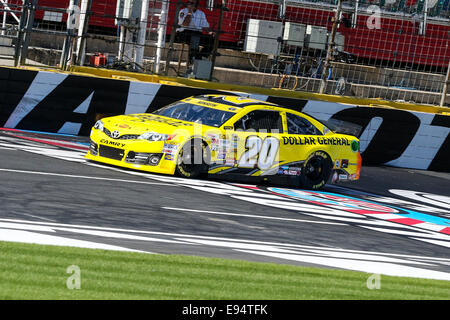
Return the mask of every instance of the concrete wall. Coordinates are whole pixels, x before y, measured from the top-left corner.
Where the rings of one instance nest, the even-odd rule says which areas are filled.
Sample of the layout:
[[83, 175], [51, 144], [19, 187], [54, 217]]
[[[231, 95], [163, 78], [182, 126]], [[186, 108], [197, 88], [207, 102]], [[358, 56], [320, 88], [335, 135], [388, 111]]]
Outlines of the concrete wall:
[[[99, 117], [111, 115], [150, 112], [174, 101], [193, 95], [209, 93], [225, 93], [221, 91], [153, 83], [92, 77], [43, 71], [36, 71], [8, 68], [0, 68], [0, 127], [12, 128], [80, 135], [89, 135], [91, 127]], [[450, 172], [450, 116], [383, 108], [367, 107], [329, 102], [286, 98], [264, 95], [239, 94], [280, 104], [309, 114], [321, 120], [335, 119], [353, 122], [363, 127], [360, 137], [363, 163], [374, 165], [386, 164], [394, 166]]]

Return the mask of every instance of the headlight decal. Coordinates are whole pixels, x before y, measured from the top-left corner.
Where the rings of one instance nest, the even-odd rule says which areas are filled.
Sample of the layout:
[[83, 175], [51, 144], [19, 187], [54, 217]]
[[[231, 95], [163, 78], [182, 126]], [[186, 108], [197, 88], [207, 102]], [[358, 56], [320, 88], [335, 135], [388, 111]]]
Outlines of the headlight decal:
[[172, 140], [175, 136], [176, 135], [171, 135], [154, 132], [146, 132], [142, 134], [137, 138], [139, 139], [151, 141], [151, 142], [162, 141]]
[[102, 131], [103, 131], [104, 127], [104, 123], [100, 120], [99, 120], [94, 124], [94, 128], [99, 130]]

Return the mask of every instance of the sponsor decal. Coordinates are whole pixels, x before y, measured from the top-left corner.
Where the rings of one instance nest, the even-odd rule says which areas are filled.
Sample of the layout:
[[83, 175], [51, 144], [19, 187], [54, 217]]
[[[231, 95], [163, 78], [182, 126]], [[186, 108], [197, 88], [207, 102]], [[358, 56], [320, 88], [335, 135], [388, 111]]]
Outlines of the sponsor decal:
[[346, 138], [328, 138], [318, 137], [317, 140], [320, 145], [331, 145], [346, 146], [350, 146], [350, 143], [348, 139]]
[[176, 153], [177, 149], [178, 149], [178, 145], [176, 144], [164, 143], [164, 145], [162, 151], [163, 153], [168, 154], [172, 154]]
[[122, 148], [127, 144], [124, 143], [117, 142], [113, 141], [110, 141], [106, 139], [101, 139], [100, 142], [101, 144], [110, 145], [111, 145]]
[[[341, 168], [343, 169], [348, 168], [349, 162], [349, 160], [347, 159], [342, 159], [341, 164]], [[355, 165], [357, 164], [353, 164], [351, 165]]]
[[164, 159], [166, 160], [173, 161], [174, 160], [174, 156], [171, 154], [165, 154]]
[[288, 172], [284, 174], [293, 175], [301, 175], [301, 170], [295, 170], [291, 169], [287, 171]]
[[219, 153], [217, 157], [218, 160], [225, 160], [226, 154], [227, 153]]
[[[286, 145], [317, 145], [315, 144], [324, 145], [346, 146], [350, 146], [350, 141], [346, 138], [338, 138], [332, 137], [334, 138], [314, 137], [283, 137], [283, 144]], [[357, 141], [353, 141], [356, 142], [357, 144]], [[359, 149], [359, 144], [358, 147]]]
[[219, 139], [219, 141], [218, 142], [220, 147], [227, 148], [231, 145], [231, 141], [226, 139]]
[[283, 144], [286, 145], [311, 145], [316, 144], [316, 138], [312, 137], [283, 137]]
[[227, 159], [226, 157], [225, 165], [228, 166], [234, 166], [236, 163], [236, 159], [233, 157], [228, 157]]
[[195, 104], [202, 105], [210, 107], [216, 107], [220, 105], [214, 103], [208, 102], [201, 100], [197, 100], [196, 99]]
[[280, 175], [287, 175], [296, 176], [301, 175], [302, 169], [301, 167], [293, 167], [285, 165], [281, 166], [280, 165], [278, 172], [276, 172]]
[[335, 162], [334, 168], [337, 169], [341, 168], [340, 167], [340, 161], [337, 159]]
[[359, 149], [359, 142], [355, 140], [354, 139], [351, 143], [351, 148], [353, 152], [357, 152]]
[[211, 141], [212, 144], [217, 144], [219, 143], [220, 135], [218, 134], [207, 134], [207, 138]]

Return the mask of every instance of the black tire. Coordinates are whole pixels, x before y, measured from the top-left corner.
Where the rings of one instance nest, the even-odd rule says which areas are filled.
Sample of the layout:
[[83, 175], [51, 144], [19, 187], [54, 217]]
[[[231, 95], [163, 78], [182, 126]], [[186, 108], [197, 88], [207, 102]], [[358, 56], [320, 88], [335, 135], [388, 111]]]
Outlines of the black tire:
[[175, 174], [178, 176], [186, 178], [196, 178], [200, 176], [208, 171], [208, 167], [210, 156], [209, 148], [204, 144], [202, 140], [198, 139], [192, 139], [185, 144], [180, 150], [177, 159]]
[[316, 190], [322, 189], [327, 182], [331, 174], [332, 170], [332, 162], [330, 156], [326, 153], [322, 151], [316, 151], [309, 156], [305, 162], [302, 169], [302, 173], [300, 177], [300, 182], [302, 187], [304, 188]]

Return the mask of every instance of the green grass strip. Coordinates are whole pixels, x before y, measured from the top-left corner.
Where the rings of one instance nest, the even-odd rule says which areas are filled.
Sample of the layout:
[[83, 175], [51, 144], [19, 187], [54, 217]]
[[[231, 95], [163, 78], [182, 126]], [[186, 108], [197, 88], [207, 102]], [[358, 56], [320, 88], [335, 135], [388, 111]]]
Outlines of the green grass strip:
[[[0, 299], [106, 299], [118, 299], [175, 300], [179, 299], [198, 300], [248, 300], [349, 299], [353, 300], [374, 299], [405, 299], [409, 300], [426, 299], [450, 299], [450, 281], [445, 281], [383, 276], [380, 277], [380, 289], [368, 289], [366, 282], [370, 274], [359, 272], [295, 266], [201, 257], [137, 253], [26, 244], [6, 242], [0, 242]], [[78, 278], [76, 273], [67, 273], [68, 266], [77, 266], [80, 272]], [[78, 283], [80, 288], [76, 289]]]

